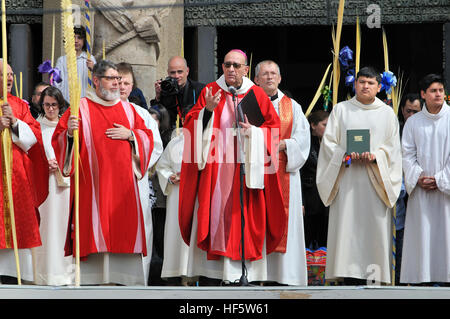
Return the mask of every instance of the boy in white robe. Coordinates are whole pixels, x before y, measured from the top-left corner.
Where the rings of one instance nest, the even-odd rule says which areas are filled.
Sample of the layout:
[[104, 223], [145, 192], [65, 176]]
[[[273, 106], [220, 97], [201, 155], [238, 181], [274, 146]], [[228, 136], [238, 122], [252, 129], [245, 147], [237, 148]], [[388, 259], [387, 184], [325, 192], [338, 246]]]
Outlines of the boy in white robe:
[[[381, 75], [371, 68], [365, 67], [358, 72], [355, 82], [356, 97], [335, 105], [330, 115], [320, 148], [316, 180], [320, 197], [326, 206], [330, 206], [327, 245], [326, 279], [344, 278], [344, 283], [352, 284], [352, 279], [356, 279], [353, 283], [362, 284], [367, 280], [386, 283], [391, 283], [391, 209], [396, 202], [400, 192], [402, 179], [401, 158], [401, 151], [399, 135], [399, 123], [392, 109], [376, 97], [381, 88]], [[370, 129], [370, 152], [347, 154], [351, 156], [351, 163], [347, 168], [345, 164], [346, 150], [346, 132], [350, 129]]]
[[420, 84], [421, 96], [425, 101], [422, 111], [410, 117], [404, 127], [402, 140], [403, 162], [406, 189], [409, 195], [405, 225], [405, 230], [400, 282], [405, 283], [417, 283], [450, 282], [450, 144], [448, 140], [450, 135], [450, 108], [444, 101], [444, 81], [440, 75], [431, 74], [424, 77]]
[[179, 198], [179, 188], [180, 176], [184, 142], [182, 131], [177, 129], [171, 140], [168, 144], [156, 165], [156, 170], [161, 188], [163, 192], [167, 197], [165, 226], [164, 231], [164, 256], [161, 277], [173, 283], [187, 285], [188, 281], [192, 282], [196, 279], [187, 280], [189, 255], [189, 246], [182, 240], [179, 224], [178, 212]]

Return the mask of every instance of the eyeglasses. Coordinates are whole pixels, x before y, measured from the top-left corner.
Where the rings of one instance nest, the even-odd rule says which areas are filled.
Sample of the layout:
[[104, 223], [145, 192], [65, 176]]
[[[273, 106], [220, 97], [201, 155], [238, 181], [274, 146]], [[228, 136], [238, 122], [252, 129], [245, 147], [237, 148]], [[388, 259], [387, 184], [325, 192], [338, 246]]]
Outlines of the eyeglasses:
[[408, 109], [405, 111], [408, 113], [418, 113], [419, 111], [418, 110]]
[[230, 68], [232, 65], [235, 69], [239, 69], [241, 66], [245, 66], [246, 64], [235, 63], [229, 62], [224, 62], [223, 64], [226, 68]]
[[54, 108], [59, 108], [59, 104], [57, 103], [43, 103], [43, 106], [47, 108], [53, 107]]
[[99, 78], [103, 78], [109, 81], [115, 81], [113, 80], [121, 81], [122, 77], [120, 76], [99, 76]]

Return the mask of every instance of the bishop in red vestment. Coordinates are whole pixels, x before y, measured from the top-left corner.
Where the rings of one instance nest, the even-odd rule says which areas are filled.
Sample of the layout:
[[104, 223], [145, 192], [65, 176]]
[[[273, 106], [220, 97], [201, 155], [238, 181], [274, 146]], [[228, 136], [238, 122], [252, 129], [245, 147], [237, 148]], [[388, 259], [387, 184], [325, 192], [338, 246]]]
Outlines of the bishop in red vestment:
[[[281, 192], [276, 172], [273, 148], [277, 148], [280, 120], [268, 97], [262, 89], [253, 84], [245, 75], [248, 71], [245, 54], [238, 50], [232, 50], [225, 57], [223, 65], [224, 74], [215, 82], [208, 84], [202, 92], [195, 106], [187, 115], [184, 125], [185, 144], [181, 174], [179, 214], [181, 234], [185, 242], [191, 246], [192, 261], [189, 276], [200, 275], [228, 280], [233, 280], [241, 273], [239, 267], [219, 265], [212, 261], [224, 258], [225, 263], [232, 263], [241, 259], [242, 248], [241, 243], [240, 164], [237, 159], [238, 150], [233, 96], [228, 87], [233, 86], [236, 90], [238, 102], [251, 91], [254, 92], [264, 119], [264, 123], [257, 128], [246, 121], [241, 123], [244, 130], [242, 137], [245, 151], [244, 212], [245, 219], [244, 236], [245, 260], [256, 261], [272, 251], [284, 251], [286, 246], [278, 245], [286, 230], [286, 221]], [[193, 246], [205, 251], [208, 261], [200, 259], [204, 256], [196, 252]], [[249, 272], [249, 280], [259, 280], [258, 275]]]

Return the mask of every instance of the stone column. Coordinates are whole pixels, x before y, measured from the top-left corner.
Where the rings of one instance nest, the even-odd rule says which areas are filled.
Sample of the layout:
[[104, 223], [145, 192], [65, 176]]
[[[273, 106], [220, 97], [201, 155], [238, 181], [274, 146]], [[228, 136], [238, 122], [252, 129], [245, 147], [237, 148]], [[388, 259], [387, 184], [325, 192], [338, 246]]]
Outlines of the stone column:
[[[55, 44], [53, 49], [54, 51], [54, 59], [53, 64], [55, 65], [57, 60], [60, 56], [65, 55], [63, 42], [62, 41], [63, 33], [62, 35], [61, 16], [61, 0], [43, 0], [43, 9], [47, 13], [43, 15], [42, 22], [43, 42], [42, 51], [42, 62], [47, 60], [51, 60], [52, 52], [52, 43], [53, 21], [53, 17], [55, 17]], [[43, 80], [48, 80], [48, 74], [43, 75]]]
[[217, 78], [217, 63], [221, 62], [217, 60], [217, 32], [216, 27], [198, 27], [196, 34], [197, 50], [196, 64], [198, 67], [198, 81], [204, 83], [209, 83], [215, 81]]
[[[10, 42], [9, 60], [8, 62], [16, 75], [18, 90], [20, 86], [20, 72], [22, 72], [22, 98], [27, 99], [31, 95], [33, 88], [33, 80], [30, 75], [32, 72], [32, 51], [28, 48], [32, 48], [31, 31], [29, 24], [11, 24], [9, 28], [10, 35], [9, 38], [15, 40]], [[15, 86], [12, 92], [15, 96]]]

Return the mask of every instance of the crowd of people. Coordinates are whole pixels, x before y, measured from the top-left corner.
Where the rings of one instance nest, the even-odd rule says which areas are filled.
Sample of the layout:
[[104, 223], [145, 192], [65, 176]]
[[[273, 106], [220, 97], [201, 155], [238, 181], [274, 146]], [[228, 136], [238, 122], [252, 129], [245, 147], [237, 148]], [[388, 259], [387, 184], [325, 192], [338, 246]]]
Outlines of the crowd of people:
[[[356, 76], [354, 97], [334, 105], [330, 111], [314, 111], [306, 117], [300, 104], [279, 88], [282, 78], [278, 64], [270, 59], [256, 64], [254, 80], [248, 78], [249, 65], [245, 52], [233, 48], [224, 57], [221, 76], [214, 82], [203, 84], [190, 79], [188, 64], [182, 56], [169, 58], [166, 79], [155, 81], [155, 98], [147, 103], [136, 81], [131, 63], [88, 59], [85, 50], [86, 35], [83, 28], [75, 27], [75, 46], [82, 91], [78, 115], [72, 115], [65, 57], [58, 58], [62, 81], [53, 83], [38, 82], [28, 103], [11, 94], [13, 73], [9, 65], [7, 75], [8, 103], [3, 103], [0, 130], [10, 130], [12, 142], [12, 193], [22, 278], [27, 283], [39, 285], [74, 285], [75, 276], [74, 255], [79, 252], [81, 285], [243, 285], [247, 284], [308, 286], [306, 251], [327, 247], [325, 278], [348, 285], [378, 283], [445, 285], [450, 283], [450, 142], [450, 110], [444, 99], [444, 79], [433, 73], [424, 77], [418, 94], [407, 94], [402, 101], [398, 118], [390, 106], [376, 96], [381, 90], [381, 75], [371, 67], [362, 67]], [[2, 283], [14, 283], [17, 268], [12, 248], [10, 203], [1, 200], [0, 271]], [[360, 153], [347, 150], [349, 134], [354, 130], [368, 130], [370, 140], [365, 151]], [[76, 238], [75, 201], [78, 197], [79, 242]], [[2, 178], [0, 190], [4, 199], [7, 185]], [[394, 248], [392, 241], [393, 221], [396, 232]], [[79, 188], [75, 187], [75, 173], [79, 176]]]

